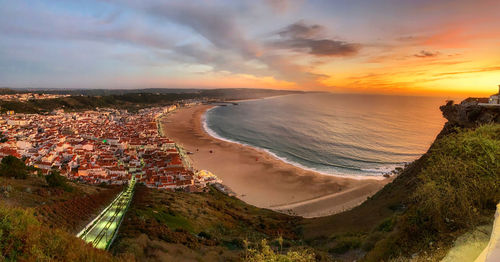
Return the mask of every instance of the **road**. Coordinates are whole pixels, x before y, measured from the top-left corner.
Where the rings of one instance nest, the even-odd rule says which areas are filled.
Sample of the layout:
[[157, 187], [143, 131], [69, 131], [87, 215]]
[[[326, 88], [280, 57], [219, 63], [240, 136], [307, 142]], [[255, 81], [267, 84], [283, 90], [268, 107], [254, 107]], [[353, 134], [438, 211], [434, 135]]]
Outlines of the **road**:
[[135, 183], [136, 181], [134, 176], [130, 181], [128, 187], [118, 195], [108, 207], [95, 219], [84, 228], [77, 236], [81, 238], [85, 241], [92, 244], [95, 247], [101, 249], [108, 249], [114, 239], [128, 206], [132, 199]]

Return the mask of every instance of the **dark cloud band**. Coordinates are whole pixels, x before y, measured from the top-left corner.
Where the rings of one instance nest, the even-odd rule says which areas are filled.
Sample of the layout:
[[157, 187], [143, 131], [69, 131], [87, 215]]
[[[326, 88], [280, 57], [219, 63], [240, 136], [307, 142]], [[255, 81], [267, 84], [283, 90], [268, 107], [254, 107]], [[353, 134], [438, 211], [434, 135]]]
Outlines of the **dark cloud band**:
[[281, 38], [270, 43], [274, 48], [289, 49], [299, 52], [305, 52], [317, 56], [351, 56], [357, 54], [361, 47], [360, 44], [324, 38], [322, 35], [325, 31], [324, 27], [316, 24], [308, 25], [302, 21], [298, 22], [290, 25], [283, 29], [276, 34]]

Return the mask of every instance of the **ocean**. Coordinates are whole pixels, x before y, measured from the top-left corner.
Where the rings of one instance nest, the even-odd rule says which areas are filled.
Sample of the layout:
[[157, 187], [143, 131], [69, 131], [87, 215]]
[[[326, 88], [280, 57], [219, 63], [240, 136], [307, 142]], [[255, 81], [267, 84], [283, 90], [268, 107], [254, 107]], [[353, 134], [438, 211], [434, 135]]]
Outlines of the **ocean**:
[[207, 132], [217, 138], [254, 147], [268, 152], [278, 158], [291, 164], [325, 174], [343, 176], [380, 176], [416, 159], [426, 152], [445, 122], [438, 107], [446, 102], [444, 98], [424, 97], [337, 94], [325, 93], [308, 93], [306, 94], [290, 95], [257, 100], [242, 101], [237, 105], [217, 106], [206, 112], [204, 120], [204, 126]]

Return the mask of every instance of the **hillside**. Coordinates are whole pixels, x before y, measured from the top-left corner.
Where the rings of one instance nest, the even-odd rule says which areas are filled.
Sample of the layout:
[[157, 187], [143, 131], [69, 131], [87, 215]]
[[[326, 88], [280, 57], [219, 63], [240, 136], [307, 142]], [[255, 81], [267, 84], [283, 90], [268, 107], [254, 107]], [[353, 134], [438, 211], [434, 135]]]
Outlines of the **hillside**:
[[[261, 248], [261, 239], [267, 239], [271, 249], [279, 253], [304, 250], [313, 254], [314, 260], [322, 261], [362, 259], [366, 261], [377, 261], [414, 256], [418, 259], [436, 261], [442, 258], [457, 237], [472, 230], [477, 226], [488, 225], [492, 220], [496, 202], [500, 200], [499, 192], [500, 156], [500, 124], [491, 124], [472, 129], [453, 129], [451, 133], [442, 133], [426, 154], [403, 170], [401, 175], [374, 196], [353, 210], [332, 216], [312, 219], [286, 216], [272, 211], [252, 207], [237, 199], [226, 196], [213, 189], [206, 193], [191, 194], [178, 192], [166, 192], [140, 187], [121, 228], [119, 237], [112, 247], [112, 252], [116, 255], [134, 254], [141, 261], [182, 261], [193, 260], [214, 261], [221, 260], [238, 261], [244, 258], [249, 249]], [[283, 245], [279, 245], [279, 236], [283, 238]]]
[[[70, 234], [83, 225], [116, 194], [119, 188], [100, 187], [70, 183], [71, 191], [48, 187], [44, 179], [31, 175], [26, 179], [19, 179], [0, 177], [0, 233], [0, 254], [9, 261], [18, 258], [38, 260], [47, 258], [82, 261], [87, 260], [104, 261], [125, 259], [143, 261], [265, 261], [278, 258], [287, 261], [374, 261], [438, 261], [446, 255], [455, 239], [478, 228], [488, 228], [500, 198], [500, 114], [496, 108], [471, 108], [467, 105], [455, 105], [450, 103], [441, 108], [448, 122], [426, 154], [406, 167], [395, 180], [359, 206], [349, 211], [327, 217], [304, 219], [254, 207], [211, 188], [202, 193], [169, 192], [138, 186], [132, 204], [123, 221], [118, 236], [109, 253], [92, 248]], [[39, 234], [28, 234], [33, 230]]]
[[50, 227], [62, 228], [72, 233], [76, 233], [97, 214], [115, 197], [117, 193], [121, 191], [121, 187], [115, 186], [100, 187], [75, 183], [68, 183], [72, 189], [70, 192], [58, 187], [49, 187], [44, 179], [36, 176], [29, 176], [25, 179], [16, 179], [0, 177], [0, 204], [6, 207], [15, 207], [30, 208], [42, 223]]
[[111, 252], [121, 255], [131, 253], [140, 261], [219, 261], [223, 260], [238, 261], [242, 258], [246, 245], [255, 245], [263, 239], [274, 240], [281, 236], [285, 240], [284, 247], [300, 246], [300, 232], [296, 231], [300, 218], [286, 215], [248, 205], [233, 197], [229, 197], [212, 188], [205, 193], [168, 192], [163, 190], [149, 189], [143, 186], [138, 186], [131, 206], [124, 219], [119, 236], [113, 245]]
[[165, 92], [170, 89], [162, 90], [153, 89], [151, 90], [146, 89], [142, 90], [95, 90], [57, 91], [56, 93], [67, 94], [72, 94], [72, 96], [52, 99], [32, 100], [24, 102], [12, 101], [0, 101], [0, 112], [4, 112], [10, 110], [20, 113], [37, 113], [50, 112], [56, 109], [62, 109], [70, 111], [91, 110], [98, 108], [109, 108], [126, 109], [132, 111], [147, 107], [156, 106], [163, 106], [173, 104], [182, 100], [195, 99], [234, 100], [263, 98], [271, 96], [302, 93], [297, 91], [254, 89], [224, 89], [194, 90], [179, 92], [175, 90], [171, 92]]
[[19, 179], [0, 176], [0, 260], [15, 261], [19, 260], [38, 261], [54, 260], [59, 261], [111, 261], [116, 259], [106, 252], [95, 249], [73, 235], [79, 230], [104, 208], [121, 189], [120, 187], [101, 187], [72, 183], [67, 183], [71, 190], [65, 190], [59, 187], [50, 187], [43, 178], [33, 175], [29, 175], [24, 179]]
[[113, 261], [118, 260], [105, 251], [98, 250], [80, 240], [73, 235], [59, 228], [51, 228], [39, 222], [33, 214], [32, 209], [14, 208], [8, 208], [0, 205], [0, 260], [4, 261]]
[[340, 259], [364, 257], [364, 261], [377, 261], [400, 257], [413, 257], [417, 259], [439, 261], [446, 253], [455, 238], [481, 225], [488, 225], [492, 221], [496, 203], [500, 202], [500, 127], [497, 108], [480, 108], [450, 103], [441, 108], [445, 117], [449, 120], [427, 153], [406, 167], [395, 180], [361, 205], [347, 212], [327, 217], [303, 220], [304, 239], [311, 245], [323, 250], [329, 250], [332, 255]]

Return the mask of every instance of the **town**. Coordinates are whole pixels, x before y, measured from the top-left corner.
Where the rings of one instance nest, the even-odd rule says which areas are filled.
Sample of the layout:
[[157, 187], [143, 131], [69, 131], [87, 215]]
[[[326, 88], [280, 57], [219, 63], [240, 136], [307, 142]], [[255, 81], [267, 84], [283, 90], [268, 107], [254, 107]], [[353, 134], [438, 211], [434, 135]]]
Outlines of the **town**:
[[71, 96], [67, 94], [52, 94], [24, 93], [15, 93], [13, 94], [4, 94], [0, 95], [0, 100], [7, 101], [16, 101], [23, 102], [33, 100], [50, 99], [66, 97]]
[[94, 111], [74, 112], [67, 112], [56, 110], [49, 114], [17, 114], [10, 112], [0, 119], [2, 138], [0, 145], [0, 158], [11, 155], [24, 160], [27, 165], [37, 168], [38, 172], [45, 175], [54, 170], [71, 180], [92, 184], [126, 184], [133, 176], [137, 182], [152, 188], [189, 191], [194, 192], [203, 190], [207, 183], [217, 183], [221, 181], [209, 172], [195, 172], [185, 151], [174, 142], [161, 134], [160, 118], [176, 109], [178, 105], [142, 109], [135, 113], [130, 113], [125, 110], [107, 109], [98, 109]]

